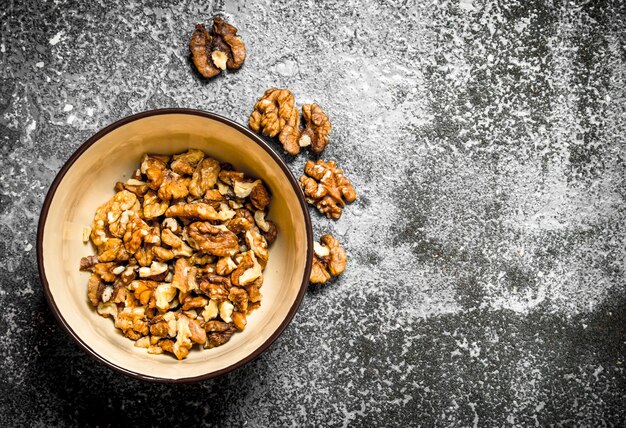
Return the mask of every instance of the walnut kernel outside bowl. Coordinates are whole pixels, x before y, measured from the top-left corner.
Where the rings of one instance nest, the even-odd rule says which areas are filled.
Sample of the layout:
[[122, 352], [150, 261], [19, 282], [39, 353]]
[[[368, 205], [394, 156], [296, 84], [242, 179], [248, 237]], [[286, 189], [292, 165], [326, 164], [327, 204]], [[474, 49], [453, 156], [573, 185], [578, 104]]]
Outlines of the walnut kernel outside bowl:
[[[204, 380], [221, 375], [242, 366], [257, 357], [270, 346], [290, 322], [298, 308], [307, 287], [313, 251], [312, 229], [306, 203], [297, 181], [281, 159], [261, 138], [244, 127], [218, 115], [190, 109], [165, 109], [145, 112], [125, 118], [105, 128], [86, 141], [69, 159], [55, 178], [45, 199], [38, 226], [37, 249], [39, 273], [45, 296], [58, 322], [87, 353], [110, 368], [139, 379], [168, 383], [184, 383]], [[270, 248], [270, 258], [264, 273], [262, 306], [249, 315], [247, 329], [233, 335], [229, 342], [217, 348], [193, 350], [186, 359], [179, 361], [168, 354], [150, 355], [121, 334], [110, 319], [99, 316], [89, 303], [87, 297], [88, 272], [79, 272], [80, 258], [94, 253], [91, 244], [82, 242], [83, 227], [90, 225], [96, 209], [113, 196], [115, 182], [127, 180], [139, 166], [143, 153], [178, 153], [193, 147], [220, 161], [232, 163], [236, 169], [264, 180], [273, 195], [268, 217], [275, 222], [279, 233], [277, 239]]]

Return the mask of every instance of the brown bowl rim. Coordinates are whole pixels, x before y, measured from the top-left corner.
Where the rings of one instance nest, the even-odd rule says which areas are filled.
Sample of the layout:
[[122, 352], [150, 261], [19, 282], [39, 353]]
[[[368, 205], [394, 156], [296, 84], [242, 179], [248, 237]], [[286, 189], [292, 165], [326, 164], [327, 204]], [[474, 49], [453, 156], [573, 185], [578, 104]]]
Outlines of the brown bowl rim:
[[[259, 136], [240, 124], [217, 114], [189, 108], [165, 108], [146, 111], [123, 118], [101, 129], [80, 146], [76, 150], [65, 163], [56, 176], [47, 192], [40, 214], [37, 231], [37, 258], [39, 275], [45, 297], [57, 322], [81, 349], [97, 361], [113, 370], [128, 376], [145, 381], [169, 384], [181, 384], [198, 382], [214, 378], [223, 375], [241, 367], [257, 358], [271, 346], [292, 320], [302, 301], [306, 291], [310, 274], [313, 251], [313, 234], [310, 216], [304, 196], [296, 178], [276, 152]], [[278, 328], [263, 344], [252, 353], [246, 357], [225, 368], [198, 376], [175, 379], [158, 377], [141, 374], [112, 363], [89, 347], [72, 329], [67, 323], [57, 306], [51, 293], [43, 265], [43, 239], [44, 227], [51, 203], [58, 187], [67, 172], [86, 150], [105, 135], [122, 126], [134, 121], [148, 117], [169, 114], [183, 114], [200, 116], [223, 123], [244, 134], [266, 151], [276, 162], [284, 172], [298, 198], [305, 219], [307, 243], [307, 263], [299, 292], [287, 315]]]

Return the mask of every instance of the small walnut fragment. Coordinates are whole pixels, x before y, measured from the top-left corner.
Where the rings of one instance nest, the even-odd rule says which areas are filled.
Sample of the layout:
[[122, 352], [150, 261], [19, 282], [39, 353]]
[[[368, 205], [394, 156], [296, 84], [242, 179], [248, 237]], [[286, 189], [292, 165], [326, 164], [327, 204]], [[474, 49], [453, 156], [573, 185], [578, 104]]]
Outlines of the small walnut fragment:
[[134, 297], [144, 306], [149, 304], [150, 300], [153, 296], [154, 290], [158, 287], [158, 282], [150, 280], [135, 280], [130, 283], [129, 288], [133, 293]]
[[88, 256], [81, 258], [80, 263], [80, 270], [88, 270], [94, 266], [95, 264], [99, 263], [99, 259], [98, 256], [97, 256], [91, 255], [93, 256]]
[[242, 331], [244, 330], [246, 325], [247, 325], [246, 312], [242, 312], [234, 311], [231, 316], [233, 325], [238, 329], [236, 330]]
[[99, 276], [104, 282], [113, 282], [117, 279], [118, 271], [119, 266], [118, 266], [113, 262], [109, 262], [105, 263], [98, 263], [93, 266], [92, 272]]
[[149, 326], [146, 317], [146, 308], [143, 306], [138, 306], [134, 307], [127, 307], [117, 313], [117, 317], [115, 321], [115, 326], [123, 331], [125, 335], [133, 340], [137, 340], [143, 336], [149, 334]]
[[[256, 265], [253, 252], [247, 252], [241, 259], [236, 269], [232, 272], [231, 276], [231, 280], [232, 284], [239, 286], [252, 281], [259, 276], [257, 273], [259, 269], [254, 269]], [[249, 273], [244, 276], [245, 272], [249, 272]]]
[[336, 238], [329, 234], [324, 234], [320, 240], [321, 244], [316, 242], [314, 244], [314, 252], [312, 270], [310, 276], [310, 283], [326, 283], [333, 276], [337, 276], [343, 273], [345, 269], [347, 261], [347, 255], [343, 247]]
[[248, 294], [245, 289], [233, 286], [230, 290], [229, 295], [229, 300], [233, 303], [235, 311], [241, 312], [243, 313], [247, 312], [249, 298]]
[[228, 164], [229, 165], [224, 165], [218, 175], [219, 179], [224, 183], [230, 186], [235, 186], [235, 181], [244, 181], [244, 175], [242, 172], [234, 171], [232, 170], [232, 166]]
[[204, 348], [210, 349], [215, 347], [220, 346], [229, 341], [236, 329], [234, 325], [224, 322], [218, 321], [210, 321], [205, 324], [205, 329], [207, 336], [207, 341]]
[[171, 169], [178, 174], [183, 175], [191, 175], [195, 172], [196, 167], [203, 159], [205, 155], [202, 151], [195, 149], [191, 149], [186, 152], [178, 155], [173, 155], [173, 160], [171, 164]]
[[173, 199], [180, 199], [186, 197], [189, 193], [189, 186], [191, 179], [189, 178], [185, 178], [179, 174], [173, 171], [168, 171], [163, 180], [157, 194], [160, 199], [164, 201], [169, 201]]
[[263, 274], [269, 255], [269, 245], [276, 236], [276, 225], [266, 217], [271, 198], [268, 189], [262, 180], [249, 177], [228, 164], [221, 163], [192, 148], [186, 152], [172, 155], [148, 154], [143, 157], [140, 166], [125, 183], [118, 182], [114, 187], [116, 195], [96, 210], [91, 229], [82, 233], [95, 245], [96, 253], [80, 259], [80, 270], [88, 272], [87, 300], [100, 316], [112, 318], [115, 326], [138, 347], [151, 354], [169, 353], [180, 359], [186, 358], [196, 344], [211, 348], [226, 343], [234, 333], [244, 331], [248, 322], [247, 314], [260, 306]]
[[189, 191], [192, 196], [200, 199], [206, 192], [214, 187], [217, 181], [218, 175], [220, 171], [220, 165], [216, 160], [209, 158], [204, 158], [198, 165], [196, 169], [193, 173], [192, 179], [189, 186]]
[[266, 265], [269, 257], [268, 248], [268, 244], [264, 236], [260, 232], [257, 227], [253, 225], [250, 229], [246, 231], [245, 238], [246, 242], [248, 246], [253, 252], [256, 257], [262, 265]]
[[142, 220], [138, 217], [136, 217], [129, 223], [124, 236], [124, 245], [126, 250], [131, 254], [135, 254], [143, 243], [150, 232], [150, 227]]
[[216, 266], [216, 270], [217, 274], [223, 276], [228, 275], [237, 268], [237, 264], [233, 261], [231, 257], [223, 257], [218, 260]]
[[91, 304], [95, 307], [97, 307], [101, 299], [102, 294], [106, 286], [101, 281], [99, 276], [95, 274], [91, 274], [88, 284], [88, 298]]
[[299, 144], [301, 147], [310, 146], [313, 153], [318, 154], [322, 152], [329, 142], [327, 135], [331, 131], [332, 127], [327, 116], [319, 105], [315, 103], [311, 104], [306, 104], [302, 106], [302, 112], [305, 125], [299, 140]]
[[115, 194], [113, 198], [98, 208], [92, 222], [90, 237], [95, 246], [98, 247], [99, 253], [104, 252], [104, 246], [108, 240], [115, 237], [119, 238], [123, 236], [125, 227], [131, 216], [136, 215], [140, 208], [140, 204], [136, 195], [126, 190], [121, 190]]
[[169, 162], [169, 157], [160, 155], [146, 154], [141, 164], [140, 170], [141, 174], [145, 174], [147, 181], [148, 187], [156, 191], [161, 185], [167, 172], [167, 162]]
[[271, 198], [267, 189], [263, 183], [259, 181], [256, 186], [253, 187], [249, 195], [250, 201], [254, 207], [258, 210], [264, 210], [268, 206], [271, 201]]
[[310, 275], [310, 283], [326, 283], [331, 278], [324, 264], [321, 259], [314, 254], [312, 264], [312, 269]]
[[162, 283], [157, 286], [154, 293], [155, 299], [155, 304], [158, 309], [165, 311], [170, 308], [170, 304], [175, 297], [177, 293], [177, 289], [170, 283]]
[[231, 286], [229, 278], [220, 277], [216, 275], [213, 275], [206, 278], [201, 279], [199, 285], [200, 290], [212, 300], [220, 303], [224, 301], [228, 298], [228, 288]]
[[189, 351], [193, 345], [191, 338], [192, 335], [189, 323], [190, 319], [183, 315], [179, 315], [177, 322], [177, 332], [176, 341], [173, 346], [171, 351], [179, 360], [184, 358], [188, 355]]
[[227, 229], [225, 230], [219, 227], [206, 222], [196, 222], [189, 225], [188, 231], [190, 244], [193, 248], [207, 252], [207, 253], [221, 257], [228, 256], [232, 256], [238, 252], [239, 248], [238, 237]]
[[197, 24], [190, 40], [189, 45], [190, 50], [195, 67], [201, 75], [207, 78], [211, 78], [217, 75], [222, 71], [228, 69], [239, 69], [244, 63], [246, 56], [246, 49], [242, 39], [237, 35], [238, 29], [227, 23], [220, 17], [214, 17], [210, 34], [203, 24]]
[[169, 202], [160, 200], [157, 195], [154, 191], [150, 190], [144, 195], [143, 206], [143, 215], [146, 220], [158, 217], [164, 214], [169, 206]]
[[196, 201], [191, 203], [183, 203], [170, 206], [164, 214], [169, 217], [174, 217], [190, 219], [209, 220], [219, 220], [220, 218], [218, 213], [211, 205], [201, 202]]
[[179, 258], [181, 259], [177, 259], [174, 269], [173, 277], [171, 281], [171, 285], [183, 291], [187, 291], [188, 275], [191, 266], [188, 260], [184, 258]]
[[120, 182], [116, 184], [116, 190], [118, 191], [125, 190], [129, 191], [139, 197], [143, 196], [147, 192], [149, 188], [146, 182], [132, 178], [123, 183]]
[[316, 163], [309, 160], [306, 164], [304, 170], [306, 175], [300, 176], [300, 184], [306, 196], [307, 202], [315, 206], [323, 214], [330, 218], [337, 219], [341, 217], [342, 209], [346, 202], [352, 203], [356, 198], [356, 192], [350, 182], [343, 174], [343, 170], [338, 168], [334, 161], [325, 162], [319, 159]]
[[256, 132], [272, 138], [278, 136], [279, 141], [283, 146], [284, 150], [293, 155], [299, 154], [300, 146], [298, 142], [300, 135], [300, 117], [292, 92], [286, 89], [269, 88], [257, 102], [249, 119], [249, 125], [252, 130]]

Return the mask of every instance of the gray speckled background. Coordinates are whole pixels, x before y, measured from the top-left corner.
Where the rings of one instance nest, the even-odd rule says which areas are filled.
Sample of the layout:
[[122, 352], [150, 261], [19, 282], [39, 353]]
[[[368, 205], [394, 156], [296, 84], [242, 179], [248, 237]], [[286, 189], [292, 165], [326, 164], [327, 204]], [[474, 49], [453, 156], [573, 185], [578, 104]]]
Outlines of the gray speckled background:
[[[311, 2], [142, 3], [135, 1], [7, 1], [0, 8], [0, 314], [0, 426], [216, 425], [229, 426], [307, 425], [540, 426], [622, 425], [626, 424], [626, 289], [625, 170], [626, 106], [626, 11], [621, 1], [489, 1], [469, 0], [329, 2], [322, 8]], [[346, 274], [328, 287], [312, 287], [291, 325], [269, 351], [248, 366], [216, 380], [185, 386], [150, 385], [121, 376], [92, 361], [57, 327], [42, 295], [36, 269], [36, 224], [44, 196], [56, 173], [73, 151], [95, 131], [127, 115], [154, 108], [180, 106], [209, 110], [245, 123], [256, 98], [270, 85], [292, 88], [299, 104], [315, 100], [327, 110], [334, 127], [324, 158], [338, 160], [361, 194], [337, 223], [311, 212], [317, 233], [332, 231], [344, 242], [351, 258]], [[238, 26], [250, 54], [242, 70], [204, 82], [191, 69], [186, 44], [194, 23], [207, 20], [218, 12]], [[307, 155], [288, 160], [295, 174], [300, 172]]]

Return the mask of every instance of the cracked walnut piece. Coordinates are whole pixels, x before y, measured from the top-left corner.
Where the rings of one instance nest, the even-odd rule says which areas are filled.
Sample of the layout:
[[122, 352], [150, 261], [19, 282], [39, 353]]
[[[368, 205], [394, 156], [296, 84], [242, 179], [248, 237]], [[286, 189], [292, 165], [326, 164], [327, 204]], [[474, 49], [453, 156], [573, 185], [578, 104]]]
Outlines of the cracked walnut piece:
[[300, 184], [305, 194], [308, 203], [315, 205], [318, 210], [329, 218], [340, 219], [345, 202], [352, 203], [356, 198], [356, 192], [350, 182], [343, 174], [343, 170], [338, 168], [333, 160], [326, 163], [319, 159], [316, 163], [309, 160], [306, 164], [304, 170], [306, 175], [300, 176]]
[[283, 146], [284, 150], [293, 155], [297, 155], [300, 150], [300, 146], [298, 142], [300, 135], [300, 116], [298, 110], [295, 106], [295, 102], [293, 94], [287, 89], [269, 88], [257, 102], [249, 119], [249, 125], [252, 130], [256, 132], [272, 138], [278, 136], [279, 141]]
[[310, 283], [326, 283], [331, 277], [337, 276], [343, 273], [345, 269], [347, 261], [347, 256], [345, 250], [336, 238], [329, 234], [325, 234], [320, 238], [321, 244], [314, 242], [314, 249], [313, 264], [310, 276]]
[[246, 55], [246, 49], [241, 39], [237, 34], [237, 29], [233, 26], [225, 22], [222, 18], [214, 17], [211, 32], [208, 32], [203, 24], [197, 24], [190, 41], [189, 46], [193, 61], [196, 68], [201, 75], [207, 78], [212, 78], [227, 69], [239, 69], [245, 61]]
[[197, 343], [208, 349], [225, 344], [234, 333], [244, 331], [248, 322], [247, 315], [260, 306], [264, 271], [269, 255], [268, 247], [277, 236], [276, 224], [266, 218], [271, 196], [265, 184], [207, 156], [201, 150], [191, 149], [186, 152], [170, 156], [155, 154], [144, 155], [140, 167], [125, 184], [116, 183], [116, 195], [97, 209], [88, 237], [94, 245], [97, 254], [83, 257], [80, 262], [80, 270], [88, 272], [87, 299], [100, 316], [112, 318], [115, 326], [139, 348], [145, 348], [149, 354], [169, 353], [180, 359], [186, 358]]
[[332, 127], [327, 116], [319, 105], [315, 103], [311, 104], [302, 105], [302, 112], [305, 124], [305, 127], [299, 139], [299, 144], [301, 147], [310, 146], [313, 153], [320, 154], [325, 148], [329, 142], [327, 135], [331, 131]]

